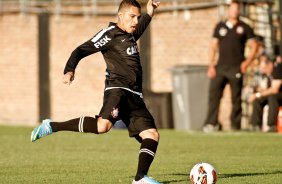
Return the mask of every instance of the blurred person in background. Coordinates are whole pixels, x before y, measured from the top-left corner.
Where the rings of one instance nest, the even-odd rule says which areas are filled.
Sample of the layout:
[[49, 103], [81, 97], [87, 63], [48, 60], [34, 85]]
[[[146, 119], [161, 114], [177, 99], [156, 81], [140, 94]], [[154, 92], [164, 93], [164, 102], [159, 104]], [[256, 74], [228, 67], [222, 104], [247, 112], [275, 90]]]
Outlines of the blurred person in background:
[[[276, 132], [277, 130], [277, 118], [279, 110], [279, 108], [282, 104], [282, 66], [281, 57], [277, 56], [272, 68], [273, 68], [273, 70], [270, 79], [270, 85], [268, 88], [263, 90], [259, 90], [254, 94], [249, 97], [249, 103], [253, 103], [253, 111], [251, 117], [251, 122], [253, 126], [253, 130], [261, 130], [262, 128], [262, 123], [263, 109], [267, 104], [268, 106], [267, 126], [268, 128], [264, 131], [269, 132]], [[262, 67], [269, 72], [270, 72], [271, 68], [271, 66], [267, 67], [267, 66]]]
[[[257, 92], [261, 92], [267, 89], [271, 86], [272, 75], [273, 69], [273, 62], [271, 58], [266, 54], [265, 55], [264, 53], [259, 56], [257, 61], [255, 62], [259, 64], [253, 66], [253, 72], [254, 70], [252, 77], [251, 77], [249, 85], [244, 86], [242, 94], [242, 101], [244, 102], [243, 109], [243, 115], [245, 122], [246, 126], [246, 130], [252, 130], [257, 129], [257, 125], [255, 128], [250, 122], [252, 121], [250, 120], [252, 113], [252, 107], [253, 103], [252, 103], [256, 97], [255, 95]], [[265, 124], [260, 126], [265, 127]], [[265, 122], [265, 119], [262, 121]]]
[[259, 92], [263, 91], [267, 89], [271, 86], [271, 82], [273, 70], [274, 65], [272, 60], [271, 57], [265, 54], [262, 54], [259, 58], [258, 74], [257, 84], [255, 87], [254, 92]]
[[142, 89], [142, 69], [137, 42], [151, 21], [154, 14], [155, 9], [159, 6], [159, 2], [155, 2], [152, 0], [148, 0], [146, 14], [141, 15], [141, 5], [135, 0], [123, 0], [120, 4], [118, 10], [118, 19], [117, 23], [110, 23], [108, 27], [98, 32], [95, 36], [78, 47], [74, 50], [66, 64], [64, 71], [64, 83], [69, 85], [74, 80], [75, 70], [80, 60], [87, 56], [98, 52], [102, 53], [107, 65], [103, 105], [98, 116], [94, 117], [83, 116], [79, 118], [72, 119], [64, 122], [58, 122], [47, 119], [40, 125], [34, 129], [31, 135], [31, 141], [33, 142], [43, 137], [59, 131], [72, 131], [76, 132], [101, 134], [110, 131], [113, 126], [117, 121], [122, 120], [126, 125], [128, 129], [130, 137], [136, 138], [141, 144], [139, 152], [139, 158], [136, 175], [132, 183], [135, 184], [158, 184], [159, 182], [147, 176], [148, 171], [153, 160], [158, 146], [159, 136], [154, 120], [147, 108], [143, 100]]
[[250, 110], [251, 106], [248, 102], [249, 96], [256, 92], [258, 87], [262, 84], [266, 84], [263, 82], [261, 82], [261, 80], [265, 81], [268, 80], [266, 76], [267, 76], [271, 75], [272, 71], [267, 71], [267, 67], [265, 66], [269, 66], [268, 64], [272, 65], [272, 61], [268, 60], [268, 56], [266, 55], [265, 54], [265, 50], [264, 37], [260, 36], [261, 35], [256, 35], [257, 47], [257, 51], [256, 56], [254, 60], [248, 67], [246, 72], [243, 77], [242, 99], [242, 112], [243, 116], [242, 121], [246, 121], [247, 124], [249, 121], [250, 114]]
[[[208, 77], [211, 79], [209, 91], [209, 103], [208, 112], [203, 129], [204, 132], [211, 132], [220, 130], [220, 125], [218, 121], [219, 108], [224, 89], [227, 84], [230, 84], [232, 96], [231, 128], [233, 130], [241, 130], [241, 118], [242, 114], [241, 99], [241, 93], [243, 82], [243, 78], [242, 74], [246, 73], [247, 68], [254, 59], [257, 52], [257, 45], [254, 33], [250, 26], [239, 20], [240, 12], [240, 4], [236, 1], [232, 1], [229, 6], [228, 11], [228, 16], [226, 21], [222, 21], [217, 24], [214, 31], [209, 53], [209, 65], [207, 73]], [[248, 44], [250, 50], [247, 58], [244, 57], [245, 46]], [[216, 56], [218, 52], [218, 59], [216, 63]]]

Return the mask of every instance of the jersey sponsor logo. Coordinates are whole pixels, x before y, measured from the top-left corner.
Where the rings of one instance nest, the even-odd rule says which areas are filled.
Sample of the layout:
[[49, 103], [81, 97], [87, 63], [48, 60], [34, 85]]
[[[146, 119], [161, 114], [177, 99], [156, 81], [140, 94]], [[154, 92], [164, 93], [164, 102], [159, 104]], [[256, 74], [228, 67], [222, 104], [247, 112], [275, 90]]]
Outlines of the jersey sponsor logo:
[[107, 44], [105, 43], [107, 43], [112, 39], [110, 38], [106, 35], [106, 36], [101, 39], [95, 43], [94, 44], [95, 47], [98, 48], [102, 47], [103, 46]]
[[115, 26], [111, 26], [107, 28], [102, 30], [103, 31], [100, 31], [96, 36], [95, 35], [91, 41], [95, 43], [97, 41], [101, 38], [104, 34], [105, 33], [110, 30], [114, 28], [115, 28]]
[[[115, 26], [111, 26], [109, 27], [105, 29], [104, 29], [98, 33], [98, 34], [93, 37], [94, 38], [90, 40], [94, 43], [96, 43], [94, 44], [96, 48], [99, 48], [101, 45], [100, 44], [96, 44], [97, 41], [99, 42], [102, 40], [99, 41], [97, 40], [101, 39], [106, 32], [114, 28], [115, 28]], [[103, 44], [105, 41], [104, 40], [100, 43]], [[108, 41], [107, 39], [107, 41], [106, 44]]]
[[222, 28], [219, 29], [219, 35], [223, 37], [226, 36], [226, 35], [228, 31], [227, 29], [222, 27]]
[[138, 53], [138, 49], [137, 45], [133, 45], [135, 46], [132, 46], [128, 48], [127, 49], [126, 51], [128, 55], [132, 55]]

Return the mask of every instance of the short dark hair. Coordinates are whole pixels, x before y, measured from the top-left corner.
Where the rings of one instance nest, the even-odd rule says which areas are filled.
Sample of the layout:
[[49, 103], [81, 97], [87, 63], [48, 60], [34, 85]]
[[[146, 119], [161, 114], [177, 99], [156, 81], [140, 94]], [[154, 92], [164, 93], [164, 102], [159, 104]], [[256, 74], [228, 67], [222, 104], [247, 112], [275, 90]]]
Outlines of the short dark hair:
[[123, 9], [128, 7], [133, 6], [138, 8], [141, 9], [141, 6], [138, 1], [134, 0], [122, 0], [119, 6], [118, 11], [119, 12]]
[[236, 5], [240, 6], [240, 2], [236, 0], [234, 0], [230, 1], [228, 4], [227, 2], [227, 6], [231, 7], [229, 6], [233, 4], [238, 4]]
[[240, 5], [240, 2], [237, 0], [232, 0], [230, 4], [232, 4], [232, 3]]

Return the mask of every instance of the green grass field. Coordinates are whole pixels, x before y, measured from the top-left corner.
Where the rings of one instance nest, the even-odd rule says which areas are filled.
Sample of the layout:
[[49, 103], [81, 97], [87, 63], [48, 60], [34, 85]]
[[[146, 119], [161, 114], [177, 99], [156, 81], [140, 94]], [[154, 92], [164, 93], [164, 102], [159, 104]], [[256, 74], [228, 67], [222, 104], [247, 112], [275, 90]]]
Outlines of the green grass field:
[[[139, 150], [139, 145], [135, 140], [128, 138], [127, 130], [113, 130], [107, 134], [101, 135], [76, 133], [70, 132], [60, 132], [39, 140], [33, 143], [30, 142], [30, 135], [32, 128], [20, 127], [14, 127], [0, 126], [0, 183], [6, 184], [13, 183], [65, 183], [69, 184], [90, 183], [112, 184], [121, 183], [130, 184], [136, 172], [137, 158]], [[149, 174], [158, 180], [166, 184], [182, 184], [187, 183], [188, 173], [195, 163], [203, 161], [213, 164], [217, 170], [218, 176], [218, 184], [278, 184], [282, 183], [282, 135], [276, 134], [252, 133], [220, 133], [210, 134], [182, 132], [171, 130], [160, 130], [161, 138], [157, 154], [154, 161]]]

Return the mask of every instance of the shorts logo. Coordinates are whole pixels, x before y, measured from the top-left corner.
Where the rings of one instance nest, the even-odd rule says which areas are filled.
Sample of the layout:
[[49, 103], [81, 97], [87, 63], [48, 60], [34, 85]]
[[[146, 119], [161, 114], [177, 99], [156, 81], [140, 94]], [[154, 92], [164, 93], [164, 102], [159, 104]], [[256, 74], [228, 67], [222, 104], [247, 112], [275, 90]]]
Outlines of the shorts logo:
[[113, 118], [117, 118], [119, 113], [119, 109], [117, 108], [113, 108], [112, 113], [111, 111], [111, 115]]

